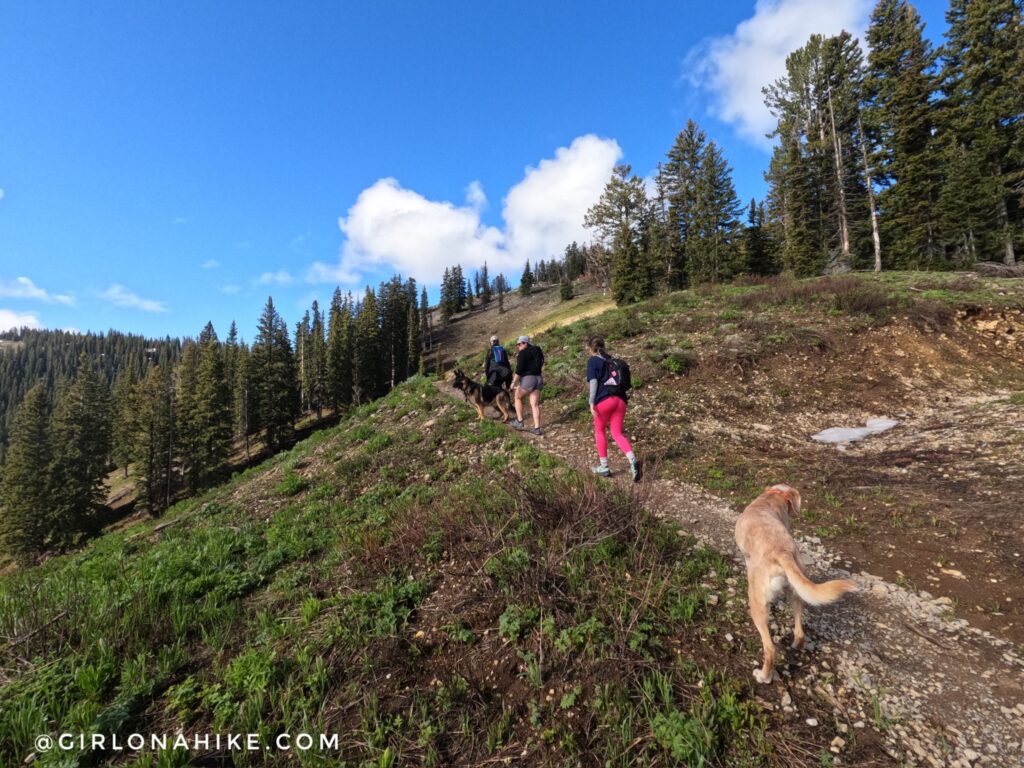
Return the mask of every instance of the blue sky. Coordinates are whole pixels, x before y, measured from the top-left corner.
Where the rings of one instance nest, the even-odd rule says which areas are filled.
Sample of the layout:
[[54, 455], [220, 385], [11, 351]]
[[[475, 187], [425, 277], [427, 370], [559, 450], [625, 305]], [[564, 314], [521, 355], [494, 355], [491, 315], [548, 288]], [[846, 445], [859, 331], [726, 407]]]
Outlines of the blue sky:
[[[0, 329], [12, 325], [102, 331], [112, 328], [154, 336], [195, 336], [209, 319], [223, 338], [232, 319], [250, 341], [268, 294], [292, 326], [315, 298], [326, 305], [336, 285], [359, 290], [398, 271], [434, 288], [444, 265], [460, 262], [469, 273], [485, 260], [517, 281], [524, 260], [557, 256], [571, 239], [586, 240], [581, 214], [596, 200], [616, 161], [649, 177], [690, 116], [725, 150], [741, 200], [763, 195], [769, 143], [761, 135], [770, 123], [757, 95], [761, 86], [780, 74], [783, 56], [815, 32], [862, 31], [872, 5], [864, 0], [762, 0], [758, 2], [451, 2], [197, 2], [157, 3], [0, 0], [0, 278]], [[944, 2], [917, 3], [933, 41], [942, 33]]]

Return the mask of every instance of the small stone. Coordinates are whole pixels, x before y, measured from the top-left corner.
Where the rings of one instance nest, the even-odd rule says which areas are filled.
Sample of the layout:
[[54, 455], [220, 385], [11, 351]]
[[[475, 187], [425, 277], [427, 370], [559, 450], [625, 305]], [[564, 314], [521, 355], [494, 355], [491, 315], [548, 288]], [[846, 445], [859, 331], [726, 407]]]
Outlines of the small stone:
[[846, 745], [846, 740], [838, 736], [833, 739], [831, 743], [831, 747], [841, 749]]
[[818, 722], [816, 718], [807, 718], [805, 722], [809, 726], [814, 727], [818, 725]]
[[859, 720], [854, 723], [853, 722], [853, 727], [857, 729], [862, 729], [865, 727], [865, 723], [863, 720]]
[[787, 707], [791, 706], [792, 702], [791, 696], [788, 692], [784, 692], [781, 698], [781, 702], [780, 702], [783, 707]]

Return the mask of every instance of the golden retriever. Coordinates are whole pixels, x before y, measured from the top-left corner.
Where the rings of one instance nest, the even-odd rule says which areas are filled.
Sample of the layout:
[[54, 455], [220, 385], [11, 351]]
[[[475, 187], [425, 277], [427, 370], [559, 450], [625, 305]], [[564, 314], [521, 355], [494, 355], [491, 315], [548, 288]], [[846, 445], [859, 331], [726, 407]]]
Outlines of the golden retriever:
[[781, 484], [768, 488], [745, 509], [736, 522], [735, 531], [736, 541], [746, 560], [750, 614], [761, 638], [764, 654], [763, 667], [754, 670], [754, 678], [761, 683], [770, 683], [773, 678], [775, 650], [768, 624], [770, 603], [789, 585], [790, 601], [795, 618], [793, 648], [800, 649], [804, 642], [802, 616], [804, 604], [821, 605], [833, 602], [846, 593], [857, 590], [856, 584], [849, 580], [834, 580], [819, 584], [810, 581], [802, 570], [798, 549], [790, 533], [790, 515], [800, 512], [801, 498], [797, 490], [787, 485]]

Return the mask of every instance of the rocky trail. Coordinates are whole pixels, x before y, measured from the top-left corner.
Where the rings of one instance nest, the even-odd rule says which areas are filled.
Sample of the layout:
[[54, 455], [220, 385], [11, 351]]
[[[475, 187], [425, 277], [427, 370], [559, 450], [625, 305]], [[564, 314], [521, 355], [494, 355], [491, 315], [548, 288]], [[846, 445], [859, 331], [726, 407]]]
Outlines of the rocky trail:
[[[809, 610], [805, 620], [808, 642], [803, 652], [788, 650], [792, 625], [785, 607], [774, 607], [772, 629], [781, 656], [774, 681], [754, 691], [760, 702], [797, 724], [819, 725], [800, 713], [801, 703], [814, 699], [830, 703], [842, 734], [850, 729], [876, 729], [888, 755], [906, 765], [953, 766], [1024, 766], [1024, 654], [1020, 647], [954, 616], [952, 600], [906, 589], [867, 572], [850, 573], [851, 563], [842, 553], [830, 551], [815, 537], [797, 537], [812, 579], [849, 578], [858, 583], [861, 591], [833, 605]], [[649, 508], [716, 549], [732, 555], [736, 566], [728, 595], [720, 596], [721, 609], [745, 610], [744, 568], [732, 535], [736, 514], [730, 503], [691, 483], [657, 478], [657, 467], [649, 467], [645, 480]], [[544, 425], [544, 436], [525, 434], [536, 446], [587, 472], [595, 460], [592, 435], [580, 425], [565, 422]], [[623, 457], [611, 446], [612, 482], [630, 482]], [[843, 736], [831, 742], [837, 765], [842, 765]], [[437, 382], [439, 390], [457, 397], [446, 382]], [[759, 657], [750, 657], [750, 670], [759, 664]], [[756, 634], [751, 623], [743, 631]]]

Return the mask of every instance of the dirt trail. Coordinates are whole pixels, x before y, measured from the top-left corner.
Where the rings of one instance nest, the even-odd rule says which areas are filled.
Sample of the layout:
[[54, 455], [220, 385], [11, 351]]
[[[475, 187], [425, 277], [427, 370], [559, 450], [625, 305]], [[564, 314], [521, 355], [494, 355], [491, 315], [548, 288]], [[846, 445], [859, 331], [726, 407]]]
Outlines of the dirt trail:
[[[810, 610], [807, 623], [808, 649], [798, 654], [787, 649], [791, 628], [788, 617], [777, 606], [772, 630], [783, 659], [783, 674], [768, 686], [757, 686], [757, 696], [796, 721], [803, 721], [794, 702], [808, 694], [827, 701], [855, 727], [878, 728], [888, 753], [907, 764], [941, 766], [1024, 766], [1024, 652], [1017, 646], [953, 616], [949, 599], [911, 592], [866, 572], [852, 574], [837, 566], [847, 559], [838, 553], [828, 552], [814, 536], [799, 538], [813, 579], [848, 577], [860, 584], [861, 592], [831, 606]], [[648, 477], [651, 511], [670, 519], [720, 551], [734, 555], [737, 580], [743, 577], [742, 563], [732, 535], [736, 514], [728, 502], [686, 482]], [[536, 445], [585, 471], [595, 462], [592, 434], [571, 423], [545, 424], [543, 437], [528, 436]], [[629, 482], [624, 460], [611, 445], [611, 464], [617, 471], [613, 481]], [[452, 395], [451, 387], [439, 382], [439, 390]], [[738, 586], [734, 599], [743, 599], [745, 590]], [[751, 671], [760, 659], [750, 658]]]

